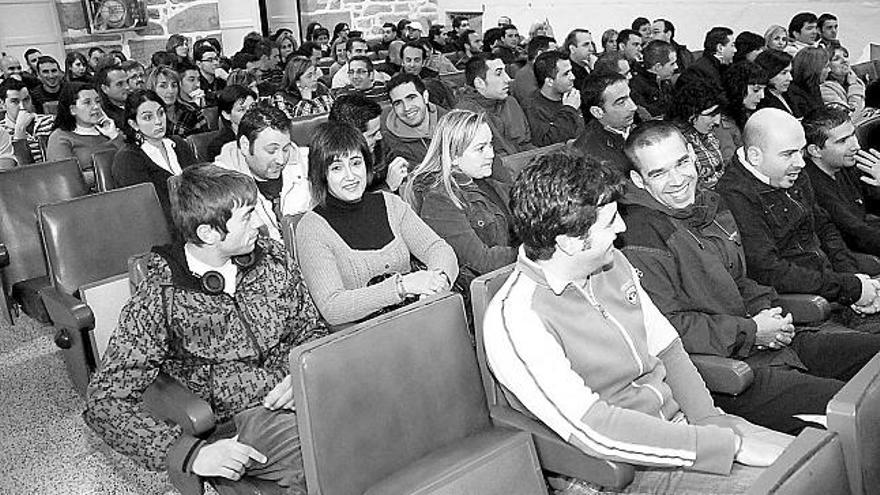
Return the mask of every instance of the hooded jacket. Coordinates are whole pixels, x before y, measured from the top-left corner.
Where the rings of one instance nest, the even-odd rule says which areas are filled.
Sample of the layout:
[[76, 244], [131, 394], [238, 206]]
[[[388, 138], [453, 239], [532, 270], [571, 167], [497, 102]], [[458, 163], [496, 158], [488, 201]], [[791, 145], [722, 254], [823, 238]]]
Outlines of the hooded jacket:
[[627, 229], [621, 236], [624, 246], [622, 250], [630, 262], [642, 273], [641, 284], [654, 302], [677, 330], [688, 353], [717, 355], [745, 360], [753, 366], [785, 364], [802, 368], [803, 364], [793, 350], [787, 347], [778, 351], [758, 351], [754, 349], [757, 326], [751, 317], [772, 306], [776, 295], [775, 290], [757, 283], [746, 276], [746, 264], [737, 225], [730, 211], [721, 204], [720, 197], [711, 190], [699, 190], [694, 205], [684, 209], [671, 209], [661, 204], [643, 189], [630, 187], [622, 200]]
[[426, 118], [430, 120], [426, 131], [422, 133], [420, 127], [412, 127], [403, 122], [393, 110], [389, 112], [383, 121], [382, 135], [383, 139], [382, 145], [385, 156], [384, 163], [390, 163], [395, 157], [402, 157], [408, 161], [408, 167], [411, 171], [422, 162], [430, 145], [434, 131], [440, 118], [447, 113], [447, 110], [432, 103], [426, 103], [427, 113]]
[[489, 125], [493, 134], [493, 144], [496, 155], [505, 156], [536, 148], [531, 142], [531, 133], [528, 121], [521, 107], [514, 97], [508, 96], [502, 100], [490, 99], [483, 96], [473, 87], [467, 86], [462, 89], [456, 108], [469, 110], [478, 113], [485, 113]]

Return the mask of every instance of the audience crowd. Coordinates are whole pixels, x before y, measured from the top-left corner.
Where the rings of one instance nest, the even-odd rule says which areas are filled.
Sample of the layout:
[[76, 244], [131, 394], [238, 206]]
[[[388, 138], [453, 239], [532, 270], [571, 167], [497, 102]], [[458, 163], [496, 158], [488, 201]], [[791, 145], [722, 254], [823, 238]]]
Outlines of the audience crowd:
[[[286, 28], [268, 37], [250, 32], [237, 53], [227, 54], [217, 39], [175, 35], [147, 61], [129, 60], [119, 51], [69, 52], [63, 64], [35, 49], [0, 61], [0, 171], [74, 157], [91, 189], [97, 189], [92, 154], [110, 149], [115, 186], [152, 183], [175, 236], [173, 244], [153, 248], [146, 276], [123, 311], [101, 368], [90, 383], [85, 420], [110, 445], [155, 470], [167, 470], [182, 491], [208, 477], [222, 485], [250, 475], [277, 482], [279, 493], [306, 493], [286, 357], [291, 347], [434, 294], [453, 289], [467, 298], [472, 279], [513, 263], [516, 269], [487, 310], [484, 341], [490, 368], [517, 403], [586, 454], [636, 464], [636, 478], [627, 491], [738, 492], [772, 463], [800, 429], [817, 423], [830, 399], [880, 348], [880, 151], [860, 147], [855, 128], [880, 114], [880, 87], [855, 73], [832, 14], [797, 13], [788, 24], [737, 33], [724, 26], [710, 28], [696, 53], [677, 41], [673, 21], [642, 18], [596, 36], [581, 28], [557, 38], [547, 20], [532, 24], [525, 39], [506, 16], [480, 34], [466, 17], [452, 18], [451, 29], [408, 20], [383, 25], [381, 37], [372, 40], [345, 24], [308, 24], [303, 40]], [[142, 406], [142, 393], [160, 370], [170, 374], [210, 402], [222, 430], [200, 440], [151, 417]], [[736, 397], [707, 390], [687, 353], [715, 355], [743, 360], [756, 372], [752, 387]], [[814, 293], [836, 304], [827, 321], [801, 325], [781, 307], [786, 293]], [[557, 494], [598, 493], [588, 480], [549, 478]], [[295, 222], [295, 239], [284, 252], [285, 221]], [[318, 119], [303, 139], [294, 130]]]

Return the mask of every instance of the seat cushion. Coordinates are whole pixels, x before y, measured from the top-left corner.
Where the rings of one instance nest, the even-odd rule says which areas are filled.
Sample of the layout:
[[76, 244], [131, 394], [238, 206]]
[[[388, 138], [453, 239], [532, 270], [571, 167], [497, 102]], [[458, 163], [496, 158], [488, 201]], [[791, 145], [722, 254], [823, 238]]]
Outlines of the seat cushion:
[[492, 428], [465, 438], [425, 456], [381, 481], [368, 490], [364, 495], [452, 495], [456, 494], [505, 495], [531, 495], [547, 492], [529, 433], [500, 428]]
[[15, 302], [20, 305], [22, 311], [30, 317], [42, 323], [47, 324], [51, 322], [47, 311], [40, 295], [41, 289], [51, 286], [50, 277], [44, 276], [25, 280], [12, 285], [12, 297]]

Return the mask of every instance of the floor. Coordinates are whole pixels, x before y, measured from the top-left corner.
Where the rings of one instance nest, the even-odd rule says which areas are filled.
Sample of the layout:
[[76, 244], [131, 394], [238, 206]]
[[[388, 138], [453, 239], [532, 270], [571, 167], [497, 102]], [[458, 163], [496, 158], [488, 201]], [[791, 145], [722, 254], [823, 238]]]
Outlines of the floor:
[[67, 376], [60, 351], [52, 341], [52, 329], [21, 315], [12, 326], [0, 322], [0, 433], [0, 494], [118, 494], [159, 495], [176, 494], [165, 475], [143, 469], [108, 447], [86, 426], [81, 416], [85, 402], [74, 390]]

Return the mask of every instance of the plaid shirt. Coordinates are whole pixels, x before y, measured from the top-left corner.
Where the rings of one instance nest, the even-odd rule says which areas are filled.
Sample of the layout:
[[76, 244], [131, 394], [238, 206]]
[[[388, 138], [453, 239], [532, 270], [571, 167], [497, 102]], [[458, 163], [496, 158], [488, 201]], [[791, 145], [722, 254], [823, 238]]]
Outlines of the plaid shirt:
[[681, 129], [684, 136], [689, 144], [693, 147], [697, 160], [696, 165], [700, 180], [708, 188], [713, 189], [725, 170], [725, 164], [723, 160], [719, 140], [712, 131], [707, 134], [702, 134], [693, 127], [689, 125]]
[[275, 94], [272, 99], [273, 105], [284, 112], [291, 119], [298, 117], [314, 115], [329, 112], [333, 104], [334, 100], [325, 86], [319, 83], [318, 89], [315, 92], [312, 99], [303, 99], [289, 92], [284, 91], [280, 91]]
[[210, 131], [207, 120], [200, 109], [195, 105], [179, 100], [170, 107], [167, 114], [168, 126], [168, 136], [176, 135], [184, 138], [192, 134]]

